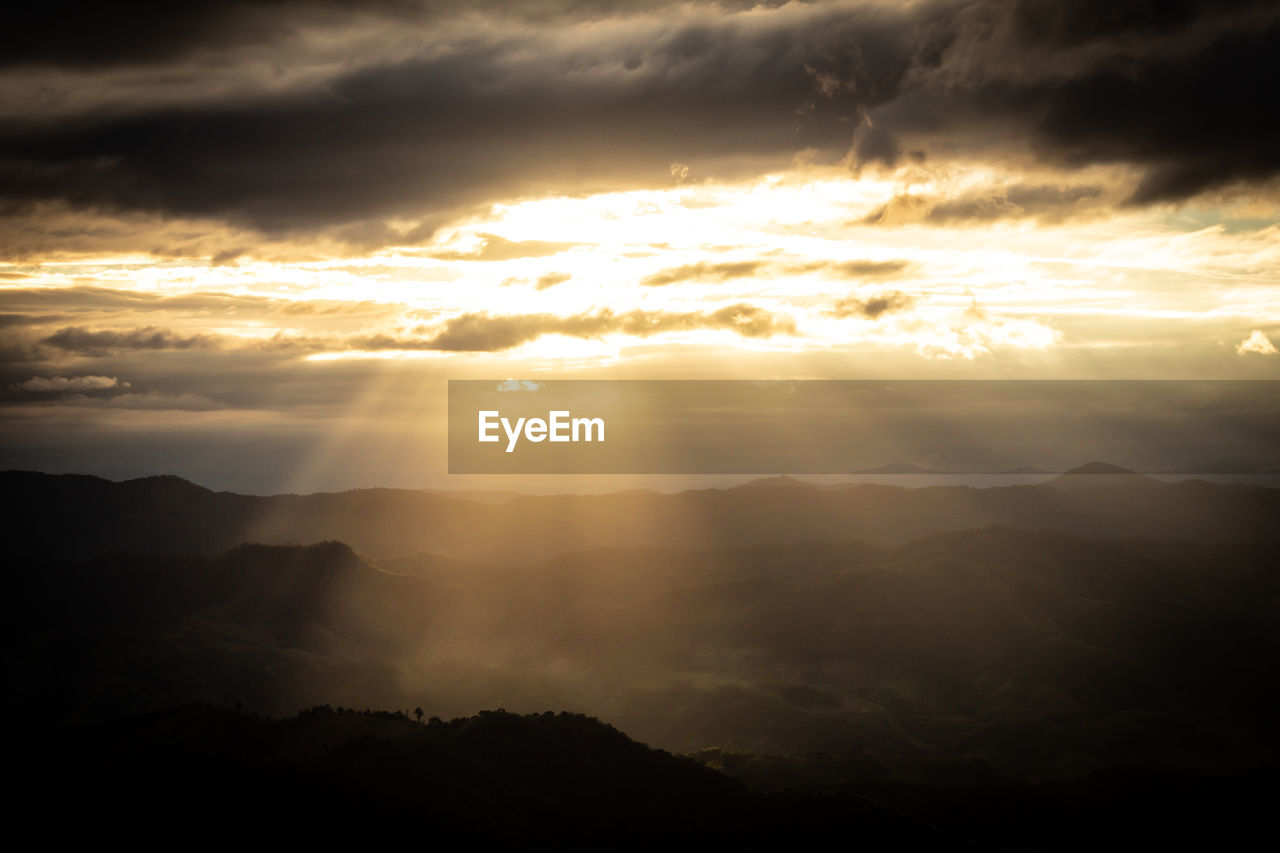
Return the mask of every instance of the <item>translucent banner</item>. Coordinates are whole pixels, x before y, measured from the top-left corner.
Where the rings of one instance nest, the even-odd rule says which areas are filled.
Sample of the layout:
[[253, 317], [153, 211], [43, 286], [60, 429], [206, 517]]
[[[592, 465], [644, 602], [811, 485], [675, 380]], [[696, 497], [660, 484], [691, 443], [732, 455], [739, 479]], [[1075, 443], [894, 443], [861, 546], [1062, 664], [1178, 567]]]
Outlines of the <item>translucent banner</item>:
[[454, 380], [449, 383], [449, 471], [453, 474], [979, 474], [1060, 473], [1097, 460], [1140, 473], [1199, 474], [1280, 474], [1280, 381], [991, 381], [509, 380]]

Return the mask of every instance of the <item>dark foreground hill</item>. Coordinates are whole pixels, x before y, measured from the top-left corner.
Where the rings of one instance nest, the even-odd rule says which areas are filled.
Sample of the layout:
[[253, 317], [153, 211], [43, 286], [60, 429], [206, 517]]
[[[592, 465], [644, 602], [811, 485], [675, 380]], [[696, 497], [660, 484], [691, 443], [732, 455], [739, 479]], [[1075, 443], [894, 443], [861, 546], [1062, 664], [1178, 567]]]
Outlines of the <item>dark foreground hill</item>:
[[[742, 784], [695, 761], [648, 748], [595, 719], [576, 714], [515, 715], [501, 711], [419, 725], [400, 713], [342, 711], [320, 706], [287, 720], [267, 720], [205, 706], [186, 706], [75, 731], [38, 746], [19, 767], [24, 772], [23, 820], [56, 827], [61, 841], [100, 839], [105, 831], [143, 846], [218, 842], [252, 846], [264, 842], [374, 845], [395, 843], [426, 847], [475, 843], [611, 849], [702, 839], [815, 841], [818, 833], [842, 827], [875, 839], [922, 843], [937, 835], [920, 823], [858, 798], [842, 798], [837, 809], [829, 799], [751, 794]], [[75, 797], [51, 794], [62, 788], [75, 790]]]
[[401, 844], [452, 849], [475, 845], [516, 845], [526, 849], [652, 849], [656, 844], [805, 848], [842, 844], [879, 849], [962, 847], [989, 850], [1104, 850], [1238, 846], [1267, 828], [1276, 785], [1269, 774], [1217, 779], [1137, 770], [1103, 773], [1070, 783], [940, 789], [921, 785], [873, 783], [822, 790], [759, 791], [684, 757], [646, 748], [605, 724], [577, 714], [515, 715], [500, 711], [421, 725], [398, 713], [337, 711], [322, 706], [278, 722], [205, 706], [186, 706], [70, 732], [11, 751], [9, 769], [21, 783], [10, 799], [16, 824], [68, 845], [116, 839], [141, 847], [371, 846]]
[[81, 559], [115, 551], [164, 554], [217, 554], [243, 542], [286, 544], [339, 540], [376, 559], [425, 552], [481, 562], [537, 561], [561, 553], [609, 545], [723, 548], [747, 544], [859, 540], [882, 545], [899, 544], [931, 533], [993, 525], [1056, 530], [1094, 538], [1153, 537], [1212, 542], [1275, 541], [1280, 535], [1280, 489], [1192, 481], [1163, 483], [1138, 476], [1095, 474], [1086, 466], [1083, 473], [1040, 485], [985, 488], [954, 486], [913, 489], [872, 485], [820, 487], [794, 481], [666, 494], [640, 491], [601, 495], [524, 496], [493, 504], [434, 492], [379, 489], [308, 495], [252, 496], [213, 492], [175, 477], [152, 477], [116, 483], [90, 476], [0, 472], [0, 489], [8, 503], [0, 528], [11, 552], [48, 559]]

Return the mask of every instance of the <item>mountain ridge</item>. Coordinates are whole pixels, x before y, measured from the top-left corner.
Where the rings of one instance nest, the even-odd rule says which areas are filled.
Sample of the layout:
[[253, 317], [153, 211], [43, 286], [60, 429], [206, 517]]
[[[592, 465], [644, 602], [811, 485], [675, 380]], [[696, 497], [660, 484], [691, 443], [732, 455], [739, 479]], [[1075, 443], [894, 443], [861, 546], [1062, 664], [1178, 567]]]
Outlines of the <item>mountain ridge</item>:
[[457, 560], [535, 562], [559, 553], [612, 544], [632, 546], [721, 547], [752, 543], [859, 540], [891, 546], [939, 531], [998, 525], [1059, 530], [1077, 535], [1108, 538], [1142, 536], [1216, 542], [1273, 541], [1280, 536], [1273, 519], [1280, 516], [1280, 489], [1190, 480], [1168, 484], [1129, 474], [1075, 475], [1041, 484], [987, 487], [943, 485], [912, 489], [878, 484], [810, 484], [789, 479], [723, 489], [702, 489], [668, 494], [641, 490], [595, 495], [528, 495], [487, 502], [426, 491], [376, 489], [302, 495], [255, 496], [211, 491], [177, 478], [148, 478], [117, 483], [92, 476], [3, 472], [0, 483], [13, 508], [0, 519], [0, 532], [17, 555], [80, 560], [115, 551], [164, 554], [217, 554], [245, 541], [275, 544], [340, 540], [376, 560], [429, 551]]

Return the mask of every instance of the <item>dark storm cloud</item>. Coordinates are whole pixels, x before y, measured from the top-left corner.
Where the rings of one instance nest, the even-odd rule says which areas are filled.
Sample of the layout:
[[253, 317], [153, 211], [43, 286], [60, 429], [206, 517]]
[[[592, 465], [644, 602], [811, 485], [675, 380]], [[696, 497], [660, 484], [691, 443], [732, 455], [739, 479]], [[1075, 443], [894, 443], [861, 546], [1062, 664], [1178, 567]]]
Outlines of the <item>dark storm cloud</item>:
[[872, 113], [877, 131], [895, 136], [898, 148], [934, 148], [950, 134], [953, 146], [979, 155], [1027, 151], [1043, 162], [1070, 169], [1098, 163], [1136, 166], [1141, 176], [1128, 193], [1129, 204], [1180, 200], [1209, 189], [1270, 178], [1280, 170], [1280, 149], [1270, 143], [1280, 129], [1280, 114], [1267, 106], [1280, 98], [1280, 8], [1265, 2], [1192, 3], [1096, 2], [1045, 3], [1038, 0], [977, 4], [957, 16], [955, 30], [946, 36], [948, 47], [919, 64], [897, 97]]
[[65, 315], [13, 313], [0, 313], [0, 329], [12, 327], [31, 326], [36, 326], [59, 321], [65, 319]]
[[1203, 191], [1272, 178], [1280, 169], [1280, 148], [1271, 143], [1280, 129], [1280, 113], [1268, 106], [1280, 99], [1280, 7], [1265, 0], [1147, 2], [1140, 0], [1013, 0], [973, 3], [951, 15], [932, 18], [922, 30], [913, 67], [893, 96], [867, 111], [874, 124], [854, 146], [863, 161], [897, 162], [904, 151], [950, 151], [980, 157], [1028, 153], [1042, 162], [1068, 169], [1098, 164], [1135, 166], [1141, 176], [1126, 194], [1130, 204], [1182, 200]]
[[1208, 9], [1220, 15], [1266, 6], [1257, 0], [1214, 0], [1212, 4], [1199, 0], [1081, 0], [1020, 0], [1010, 5], [1015, 34], [1034, 47], [1072, 47], [1103, 39], [1150, 37], [1180, 31], [1204, 21]]
[[[588, 20], [609, 14], [654, 11], [678, 5], [677, 0], [520, 0], [387, 0], [188, 0], [178, 3], [155, 0], [121, 0], [109, 4], [79, 0], [50, 0], [16, 6], [6, 12], [5, 28], [0, 29], [0, 65], [40, 64], [85, 67], [164, 62], [199, 51], [253, 43], [270, 44], [301, 28], [334, 26], [352, 18], [375, 17], [412, 24], [427, 23], [463, 13], [499, 14], [529, 21]], [[756, 4], [755, 0], [718, 0], [721, 7], [733, 9], [780, 5], [784, 0]]]
[[1077, 203], [1097, 200], [1103, 193], [1102, 188], [1095, 186], [1070, 187], [1018, 184], [993, 193], [974, 193], [943, 201], [931, 209], [928, 219], [935, 222], [948, 222], [956, 220], [992, 220], [1012, 217], [1053, 213], [1068, 210]]
[[201, 291], [168, 295], [139, 290], [128, 290], [89, 285], [67, 287], [12, 288], [4, 291], [2, 300], [5, 307], [31, 313], [0, 314], [0, 326], [38, 325], [63, 321], [74, 315], [33, 313], [53, 310], [107, 316], [118, 313], [127, 316], [142, 312], [201, 318], [220, 316], [242, 320], [253, 317], [326, 316], [376, 317], [394, 315], [404, 310], [403, 306], [393, 303], [341, 300], [295, 300], [213, 291]]
[[[196, 101], [179, 107], [140, 104], [136, 111], [13, 122], [0, 133], [0, 198], [13, 203], [61, 199], [76, 205], [149, 210], [188, 216], [209, 216], [274, 229], [326, 226], [397, 214], [442, 215], [495, 198], [547, 191], [568, 191], [670, 180], [670, 163], [753, 157], [787, 158], [804, 146], [841, 152], [852, 136], [848, 110], [814, 110], [798, 115], [814, 98], [813, 66], [854, 40], [892, 46], [901, 40], [897, 13], [871, 6], [864, 10], [782, 10], [765, 20], [735, 21], [711, 10], [611, 31], [607, 42], [545, 43], [544, 34], [494, 25], [494, 34], [393, 64], [357, 68], [312, 89]], [[875, 75], [892, 77], [907, 70], [906, 45], [876, 50], [895, 60]]]
[[0, 65], [48, 64], [77, 67], [92, 67], [121, 63], [150, 63], [180, 57], [194, 50], [250, 40], [270, 41], [288, 31], [291, 15], [311, 19], [324, 6], [338, 7], [337, 3], [304, 2], [271, 4], [248, 2], [195, 0], [179, 3], [132, 0], [109, 3], [80, 2], [76, 0], [52, 0], [18, 5], [6, 12], [6, 26], [0, 30]]
[[352, 340], [351, 346], [358, 349], [375, 350], [403, 349], [460, 352], [494, 352], [513, 348], [547, 334], [557, 334], [582, 338], [597, 338], [612, 332], [644, 337], [666, 332], [702, 329], [727, 330], [749, 338], [763, 338], [781, 334], [794, 335], [796, 330], [792, 319], [749, 304], [737, 304], [709, 312], [673, 312], [636, 310], [619, 314], [608, 309], [565, 316], [550, 314], [492, 315], [485, 313], [469, 313], [451, 319], [434, 336], [419, 338], [400, 338], [382, 335]]
[[1135, 203], [1176, 200], [1231, 181], [1247, 181], [1272, 176], [1280, 164], [1275, 138], [1280, 129], [1280, 113], [1271, 106], [1280, 101], [1280, 27], [1273, 25], [1269, 30], [1228, 37], [1186, 63], [1156, 62], [1138, 79], [1117, 68], [1072, 81], [1058, 89], [1038, 133], [1041, 143], [1068, 162], [1135, 162], [1145, 164], [1148, 170], [1130, 200]]
[[[209, 66], [181, 64], [231, 55], [246, 45], [284, 45], [315, 29], [338, 40], [372, 20], [393, 20], [404, 33], [393, 60], [364, 48], [318, 82], [188, 99], [179, 106], [140, 94], [136, 106], [7, 120], [0, 132], [0, 202], [12, 207], [38, 201], [214, 218], [274, 230], [344, 226], [368, 244], [425, 239], [444, 218], [498, 198], [663, 183], [675, 162], [692, 163], [700, 175], [714, 174], [718, 164], [784, 164], [802, 148], [836, 157], [851, 149], [855, 164], [957, 156], [1008, 160], [1013, 153], [1066, 169], [1101, 163], [1133, 166], [1139, 176], [1127, 197], [1135, 205], [1182, 198], [1217, 187], [1268, 179], [1280, 169], [1280, 110], [1280, 12], [1265, 2], [955, 2], [938, 1], [905, 5], [822, 3], [734, 15], [728, 6], [676, 7], [608, 29], [619, 6], [605, 3], [465, 4], [384, 3], [357, 13], [345, 3], [180, 5], [77, 15], [60, 3], [33, 6], [34, 22], [6, 27], [9, 71], [40, 65], [159, 63], [184, 80]], [[466, 39], [438, 35], [462, 8], [473, 11]], [[406, 233], [360, 224], [391, 216], [418, 218]], [[623, 8], [628, 14], [665, 5], [636, 3]], [[282, 46], [278, 65], [288, 70], [293, 55]], [[590, 38], [569, 25], [593, 20]], [[417, 38], [420, 50], [402, 53]]]
[[66, 327], [43, 339], [40, 343], [68, 352], [86, 355], [100, 355], [119, 350], [154, 350], [215, 348], [219, 346], [218, 338], [202, 334], [184, 336], [167, 329], [149, 326], [126, 331], [94, 331], [81, 327]]

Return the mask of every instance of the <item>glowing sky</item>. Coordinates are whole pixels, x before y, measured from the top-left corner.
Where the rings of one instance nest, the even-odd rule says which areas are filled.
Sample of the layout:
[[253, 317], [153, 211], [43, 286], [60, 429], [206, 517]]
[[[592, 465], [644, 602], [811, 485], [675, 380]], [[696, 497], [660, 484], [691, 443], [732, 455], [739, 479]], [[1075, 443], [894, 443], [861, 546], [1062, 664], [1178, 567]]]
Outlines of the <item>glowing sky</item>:
[[224, 487], [265, 490], [383, 484], [442, 485], [441, 413], [444, 379], [505, 376], [696, 378], [788, 377], [1280, 378], [1280, 281], [1279, 12], [1273, 3], [1004, 2], [691, 4], [541, 0], [531, 3], [192, 3], [173, 8], [133, 4], [74, 14], [57, 2], [24, 13], [0, 43], [0, 466], [127, 475], [168, 471]]

